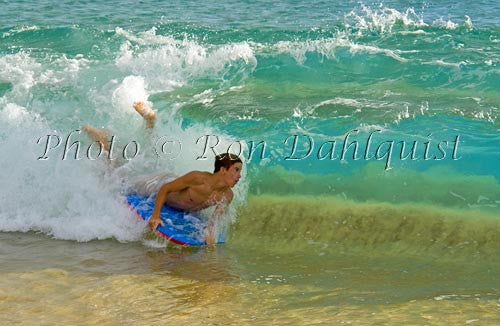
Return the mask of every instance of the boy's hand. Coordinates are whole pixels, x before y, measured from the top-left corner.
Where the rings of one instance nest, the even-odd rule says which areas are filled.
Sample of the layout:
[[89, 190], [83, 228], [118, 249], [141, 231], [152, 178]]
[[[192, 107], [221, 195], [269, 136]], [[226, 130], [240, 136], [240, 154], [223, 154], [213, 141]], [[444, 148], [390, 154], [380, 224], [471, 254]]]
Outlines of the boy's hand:
[[148, 226], [153, 230], [157, 230], [155, 229], [159, 226], [158, 225], [164, 226], [164, 222], [159, 217], [157, 218], [153, 218], [152, 216], [148, 222]]
[[211, 231], [210, 228], [207, 231], [205, 238], [205, 242], [209, 245], [215, 244], [215, 239], [213, 229], [213, 227]]

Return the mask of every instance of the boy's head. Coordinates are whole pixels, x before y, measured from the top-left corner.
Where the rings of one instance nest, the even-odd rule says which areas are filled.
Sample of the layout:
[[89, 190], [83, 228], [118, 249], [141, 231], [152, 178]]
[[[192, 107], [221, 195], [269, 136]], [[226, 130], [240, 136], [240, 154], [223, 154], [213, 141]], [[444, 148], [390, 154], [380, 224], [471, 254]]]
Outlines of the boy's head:
[[216, 156], [215, 159], [214, 169], [214, 173], [220, 172], [224, 177], [227, 181], [228, 185], [232, 187], [238, 182], [241, 176], [242, 162], [240, 158], [237, 155], [229, 153], [225, 153]]
[[214, 173], [218, 172], [223, 166], [227, 171], [233, 165], [237, 163], [242, 163], [241, 159], [236, 155], [231, 153], [222, 153], [224, 154], [220, 154], [215, 157], [214, 172]]

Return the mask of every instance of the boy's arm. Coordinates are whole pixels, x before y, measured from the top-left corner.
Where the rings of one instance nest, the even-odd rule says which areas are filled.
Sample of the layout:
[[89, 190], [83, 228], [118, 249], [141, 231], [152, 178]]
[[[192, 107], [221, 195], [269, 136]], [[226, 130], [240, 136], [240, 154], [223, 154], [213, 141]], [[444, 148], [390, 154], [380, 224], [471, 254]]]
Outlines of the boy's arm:
[[230, 190], [226, 195], [221, 203], [217, 204], [213, 214], [208, 223], [206, 232], [206, 236], [205, 240], [207, 244], [215, 244], [216, 240], [215, 239], [215, 223], [220, 220], [222, 215], [224, 214], [225, 210], [232, 200], [233, 198], [233, 192]]
[[154, 209], [151, 217], [148, 222], [148, 225], [154, 230], [160, 225], [164, 226], [164, 224], [160, 217], [160, 213], [161, 209], [165, 202], [169, 193], [174, 192], [180, 191], [189, 187], [199, 182], [200, 172], [196, 171], [193, 171], [170, 182], [163, 185], [160, 189], [156, 197]]

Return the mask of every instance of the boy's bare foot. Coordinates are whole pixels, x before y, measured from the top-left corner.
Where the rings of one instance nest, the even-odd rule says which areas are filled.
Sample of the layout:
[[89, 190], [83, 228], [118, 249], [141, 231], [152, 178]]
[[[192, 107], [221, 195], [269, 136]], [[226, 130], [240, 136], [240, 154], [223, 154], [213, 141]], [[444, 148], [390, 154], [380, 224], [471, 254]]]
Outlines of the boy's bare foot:
[[109, 147], [109, 143], [110, 135], [103, 129], [98, 129], [94, 127], [88, 125], [80, 127], [82, 128], [80, 129], [85, 132], [95, 141], [100, 143], [104, 150], [108, 151], [108, 153], [110, 149]]
[[148, 128], [153, 128], [155, 123], [156, 115], [156, 114], [152, 108], [147, 104], [143, 102], [134, 102], [133, 106], [136, 111], [143, 117], [146, 122], [147, 129]]

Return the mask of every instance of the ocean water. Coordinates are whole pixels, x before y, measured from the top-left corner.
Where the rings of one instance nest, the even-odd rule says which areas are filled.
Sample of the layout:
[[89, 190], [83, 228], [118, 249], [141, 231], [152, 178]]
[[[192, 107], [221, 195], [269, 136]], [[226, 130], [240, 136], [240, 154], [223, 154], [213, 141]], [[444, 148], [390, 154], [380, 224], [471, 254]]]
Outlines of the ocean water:
[[[0, 20], [0, 184], [0, 319], [9, 324], [100, 324], [270, 324], [441, 325], [460, 324], [493, 325], [500, 323], [500, 123], [498, 119], [500, 108], [500, 3], [490, 0], [471, 3], [414, 1], [317, 1], [251, 2], [219, 1], [214, 5], [191, 1], [81, 2], [1, 2]], [[212, 170], [214, 151], [239, 153], [245, 162], [243, 178], [234, 189], [235, 199], [219, 231], [227, 233], [226, 245], [194, 249], [181, 249], [154, 238], [123, 203], [123, 188], [128, 179], [158, 173], [181, 175], [191, 170]], [[115, 137], [111, 164], [79, 129], [85, 124], [105, 128]], [[154, 130], [149, 131], [131, 105], [135, 101], [149, 101], [159, 116]]]

